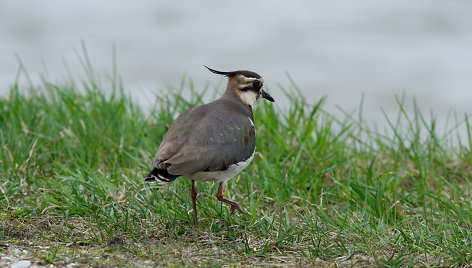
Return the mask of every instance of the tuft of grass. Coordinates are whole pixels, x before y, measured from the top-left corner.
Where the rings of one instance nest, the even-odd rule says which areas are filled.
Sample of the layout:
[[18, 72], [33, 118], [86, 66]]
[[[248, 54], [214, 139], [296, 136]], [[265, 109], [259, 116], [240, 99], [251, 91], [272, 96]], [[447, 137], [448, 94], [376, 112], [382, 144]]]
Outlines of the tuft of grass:
[[[362, 103], [358, 114], [346, 112], [344, 118], [336, 117], [323, 110], [324, 98], [309, 104], [296, 88], [286, 90], [291, 105], [284, 112], [276, 106], [262, 102], [254, 109], [257, 132], [257, 153], [252, 164], [229, 183], [225, 195], [238, 201], [251, 215], [229, 215], [229, 208], [215, 198], [216, 186], [211, 183], [197, 183], [199, 194], [197, 205], [200, 220], [197, 232], [193, 226], [189, 194], [190, 182], [182, 178], [167, 186], [144, 184], [143, 177], [150, 167], [154, 153], [172, 121], [179, 113], [203, 102], [204, 93], [193, 89], [193, 85], [184, 79], [178, 88], [156, 94], [154, 104], [145, 109], [132, 101], [116, 78], [102, 86], [90, 66], [86, 81], [79, 84], [72, 82], [60, 84], [44, 80], [41, 85], [22, 88], [16, 83], [0, 101], [0, 241], [4, 241], [0, 255], [11, 254], [13, 248], [23, 248], [36, 263], [64, 265], [75, 262], [91, 265], [199, 265], [325, 265], [329, 264], [395, 266], [425, 265], [432, 266], [470, 265], [472, 261], [472, 204], [471, 200], [472, 154], [471, 118], [467, 114], [444, 133], [439, 133], [436, 119], [428, 120], [415, 105], [412, 113], [406, 112], [404, 99], [397, 98], [399, 114], [396, 118], [385, 117], [389, 129], [384, 133], [366, 123], [362, 116]], [[466, 125], [467, 136], [454, 143], [457, 127]], [[118, 237], [122, 244], [115, 245], [111, 242]], [[101, 263], [96, 256], [108, 256]]]

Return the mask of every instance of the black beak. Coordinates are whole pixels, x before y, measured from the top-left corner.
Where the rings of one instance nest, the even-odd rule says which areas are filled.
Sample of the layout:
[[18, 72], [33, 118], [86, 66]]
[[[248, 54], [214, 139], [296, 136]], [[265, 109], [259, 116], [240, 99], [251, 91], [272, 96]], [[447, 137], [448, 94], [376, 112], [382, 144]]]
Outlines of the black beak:
[[263, 90], [262, 90], [261, 94], [263, 95], [261, 96], [271, 102], [275, 102], [275, 101], [268, 93]]

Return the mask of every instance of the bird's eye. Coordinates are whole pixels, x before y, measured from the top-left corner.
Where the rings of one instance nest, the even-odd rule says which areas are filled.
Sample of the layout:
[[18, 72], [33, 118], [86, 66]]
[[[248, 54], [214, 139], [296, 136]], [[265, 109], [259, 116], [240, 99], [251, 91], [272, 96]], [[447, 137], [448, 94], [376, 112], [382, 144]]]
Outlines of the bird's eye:
[[255, 80], [252, 84], [253, 88], [259, 88], [260, 84], [260, 81], [259, 80]]

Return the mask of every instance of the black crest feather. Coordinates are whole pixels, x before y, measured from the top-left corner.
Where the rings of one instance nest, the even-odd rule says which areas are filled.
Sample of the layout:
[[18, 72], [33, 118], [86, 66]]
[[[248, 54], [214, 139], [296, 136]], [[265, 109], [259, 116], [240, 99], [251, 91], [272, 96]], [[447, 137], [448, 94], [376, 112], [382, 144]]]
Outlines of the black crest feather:
[[235, 76], [236, 75], [235, 72], [225, 72], [219, 71], [212, 69], [205, 65], [203, 66], [208, 69], [210, 71], [216, 74], [223, 75], [229, 77]]
[[218, 71], [210, 68], [205, 65], [203, 66], [213, 73], [221, 75], [228, 77], [233, 77], [238, 75], [242, 75], [249, 78], [260, 78], [262, 77], [258, 74], [254, 72], [245, 70], [241, 70], [229, 72]]

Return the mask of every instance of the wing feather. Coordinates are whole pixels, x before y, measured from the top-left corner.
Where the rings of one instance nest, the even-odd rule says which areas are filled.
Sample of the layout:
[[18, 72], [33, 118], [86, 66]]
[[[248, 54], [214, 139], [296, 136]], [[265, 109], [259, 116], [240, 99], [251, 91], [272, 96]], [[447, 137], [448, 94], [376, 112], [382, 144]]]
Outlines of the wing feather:
[[255, 149], [255, 131], [251, 114], [238, 113], [229, 107], [225, 107], [225, 109], [220, 109], [220, 113], [208, 111], [203, 105], [189, 110], [179, 116], [169, 130], [164, 139], [156, 155], [155, 162], [155, 166], [164, 168], [165, 167], [170, 174], [179, 175], [189, 175], [201, 171], [210, 171], [223, 170], [231, 165], [247, 159], [252, 155]]

